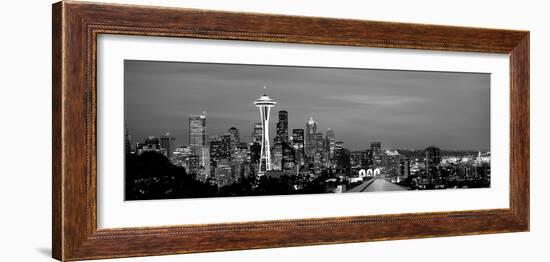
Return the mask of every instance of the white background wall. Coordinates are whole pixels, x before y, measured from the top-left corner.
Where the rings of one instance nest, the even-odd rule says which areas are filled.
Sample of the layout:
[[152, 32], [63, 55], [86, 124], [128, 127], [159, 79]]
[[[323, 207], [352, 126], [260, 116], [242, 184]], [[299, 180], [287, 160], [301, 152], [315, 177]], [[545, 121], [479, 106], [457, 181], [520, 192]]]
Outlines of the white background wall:
[[[111, 2], [150, 4], [226, 10], [304, 15], [439, 24], [531, 30], [531, 233], [521, 233], [441, 238], [289, 248], [285, 248], [129, 259], [122, 261], [288, 261], [300, 259], [304, 261], [336, 261], [351, 260], [396, 261], [402, 260], [419, 261], [548, 261], [547, 247], [550, 240], [550, 213], [547, 202], [550, 198], [550, 176], [546, 169], [548, 157], [550, 127], [549, 122], [550, 103], [545, 103], [550, 96], [550, 81], [546, 77], [550, 68], [550, 28], [544, 25], [550, 22], [548, 10], [544, 1], [426, 1], [422, 0], [408, 1], [387, 0], [370, 2], [345, 0], [331, 1], [314, 1], [280, 0], [248, 1], [244, 0], [220, 1], [213, 0], [201, 1], [106, 1]], [[51, 88], [51, 18], [50, 1], [5, 1], [0, 10], [1, 27], [0, 56], [0, 214], [0, 261], [48, 261], [51, 253]]]

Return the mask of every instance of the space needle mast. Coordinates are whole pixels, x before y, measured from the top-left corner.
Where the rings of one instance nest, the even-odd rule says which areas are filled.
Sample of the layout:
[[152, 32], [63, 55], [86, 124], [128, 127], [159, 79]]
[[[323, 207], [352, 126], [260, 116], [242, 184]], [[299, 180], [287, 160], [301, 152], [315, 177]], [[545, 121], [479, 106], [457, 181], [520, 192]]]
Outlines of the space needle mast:
[[[258, 175], [261, 176], [267, 171], [271, 171], [271, 156], [270, 152], [269, 123], [270, 111], [271, 107], [275, 106], [276, 102], [264, 93], [259, 99], [255, 100], [254, 104], [260, 109], [260, 114], [262, 127], [261, 150], [260, 158], [259, 162]], [[263, 89], [266, 89], [265, 85]]]

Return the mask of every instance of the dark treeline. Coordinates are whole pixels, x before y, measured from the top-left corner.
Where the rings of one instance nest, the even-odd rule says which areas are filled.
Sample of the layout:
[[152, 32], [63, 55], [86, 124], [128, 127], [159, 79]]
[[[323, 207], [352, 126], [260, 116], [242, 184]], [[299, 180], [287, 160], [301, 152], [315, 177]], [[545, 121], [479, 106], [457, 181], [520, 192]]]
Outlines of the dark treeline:
[[192, 197], [208, 197], [217, 194], [217, 187], [197, 180], [192, 176], [187, 174], [184, 168], [173, 165], [165, 156], [155, 152], [146, 152], [140, 155], [130, 154], [126, 154], [125, 187], [125, 200], [161, 199], [180, 198], [183, 196]]
[[125, 200], [140, 200], [163, 199], [219, 197], [234, 196], [286, 195], [293, 194], [305, 194], [326, 193], [327, 186], [331, 184], [324, 181], [332, 176], [328, 172], [314, 179], [309, 179], [296, 176], [283, 175], [279, 177], [272, 177], [264, 176], [259, 179], [252, 175], [248, 176], [241, 176], [236, 183], [220, 187], [213, 183], [203, 182], [197, 179], [194, 174], [187, 174], [185, 168], [173, 165], [168, 158], [161, 154], [154, 152], [145, 152], [139, 155], [133, 154], [126, 155], [125, 186]]

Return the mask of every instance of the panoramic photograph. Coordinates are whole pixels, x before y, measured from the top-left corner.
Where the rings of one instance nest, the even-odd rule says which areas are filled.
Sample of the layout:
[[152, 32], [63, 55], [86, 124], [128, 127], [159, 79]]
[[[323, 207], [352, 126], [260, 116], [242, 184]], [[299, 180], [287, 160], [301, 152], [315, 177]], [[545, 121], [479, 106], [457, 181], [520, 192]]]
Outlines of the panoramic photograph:
[[491, 187], [490, 148], [490, 74], [470, 72], [447, 72], [235, 64], [124, 60], [124, 87], [125, 201], [139, 200], [308, 194], [316, 194], [427, 190], [462, 190]]

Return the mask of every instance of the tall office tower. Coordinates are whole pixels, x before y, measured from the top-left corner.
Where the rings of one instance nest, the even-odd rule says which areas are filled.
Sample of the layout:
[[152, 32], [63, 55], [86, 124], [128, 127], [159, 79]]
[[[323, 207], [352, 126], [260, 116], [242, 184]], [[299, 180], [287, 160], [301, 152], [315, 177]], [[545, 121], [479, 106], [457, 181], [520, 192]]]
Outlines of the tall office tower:
[[332, 160], [334, 159], [334, 155], [335, 143], [336, 143], [335, 139], [335, 135], [334, 131], [329, 128], [328, 127], [326, 134], [326, 144], [327, 150], [329, 154], [329, 159]]
[[259, 171], [256, 169], [259, 167], [260, 155], [261, 151], [261, 147], [260, 143], [252, 143], [250, 146], [250, 163], [251, 169], [255, 172]]
[[214, 140], [210, 141], [209, 146], [210, 144], [210, 157], [211, 161], [215, 161], [226, 157], [223, 154], [223, 144], [221, 140], [219, 138], [218, 140]]
[[273, 147], [271, 152], [272, 154], [272, 159], [271, 166], [272, 170], [278, 171], [282, 170], [283, 151], [283, 147], [284, 143], [276, 143]]
[[197, 155], [201, 155], [202, 148], [206, 146], [206, 117], [203, 113], [203, 115], [191, 115], [189, 118], [189, 145], [191, 149], [191, 153]]
[[239, 131], [236, 127], [232, 127], [228, 129], [228, 133], [230, 137], [230, 147], [232, 151], [236, 150], [240, 142], [240, 136]]
[[233, 150], [233, 154], [231, 157], [231, 162], [234, 164], [240, 165], [241, 164], [248, 161], [248, 156], [249, 158], [250, 153], [248, 150], [248, 148], [237, 148], [234, 152]]
[[363, 152], [361, 151], [351, 151], [350, 154], [350, 163], [353, 169], [359, 170], [361, 168], [362, 162]]
[[232, 152], [231, 163], [233, 171], [235, 171], [232, 173], [238, 177], [242, 176], [240, 175], [245, 175], [243, 171], [244, 171], [244, 167], [246, 163], [248, 163], [249, 156], [249, 152], [248, 148], [237, 148]]
[[426, 171], [427, 175], [431, 178], [436, 177], [438, 173], [438, 168], [436, 167], [440, 164], [441, 160], [441, 151], [438, 147], [432, 146], [431, 146], [425, 149], [425, 161]]
[[384, 168], [388, 176], [389, 175], [392, 179], [392, 181], [398, 177], [403, 176], [404, 171], [404, 167], [403, 164], [406, 158], [397, 151], [388, 151], [384, 159]]
[[314, 121], [312, 117], [311, 116], [309, 120], [306, 124], [305, 145], [306, 149], [305, 152], [308, 158], [311, 159], [313, 158], [316, 151], [316, 147], [317, 143], [315, 141], [315, 135], [317, 132], [317, 122]]
[[222, 141], [222, 149], [224, 157], [229, 159], [230, 157], [231, 159], [231, 136], [227, 134], [225, 135], [220, 136], [220, 140]]
[[232, 174], [231, 161], [228, 159], [222, 159], [218, 161], [217, 160], [216, 166], [217, 167], [213, 168], [214, 174], [215, 179], [218, 186], [223, 186], [231, 184], [235, 182], [234, 177]]
[[221, 159], [229, 159], [230, 157], [230, 136], [228, 135], [224, 135], [215, 140], [210, 141], [210, 157], [213, 161], [217, 161]]
[[160, 141], [160, 145], [163, 150], [166, 157], [171, 158], [174, 149], [173, 141], [175, 141], [175, 138], [170, 135], [170, 133], [166, 133], [165, 135], [161, 136]]
[[261, 144], [262, 138], [262, 123], [254, 123], [253, 131], [252, 136], [252, 143], [254, 143]]
[[334, 157], [336, 166], [336, 172], [345, 174], [348, 173], [351, 166], [350, 162], [350, 158], [351, 154], [349, 150], [344, 147], [344, 142], [340, 141], [339, 141], [335, 143]]
[[190, 155], [188, 158], [188, 165], [187, 163], [188, 169], [186, 170], [188, 174], [193, 174], [198, 175], [199, 173], [200, 163], [200, 159], [198, 155]]
[[363, 152], [362, 161], [361, 163], [363, 167], [363, 168], [367, 169], [371, 167], [373, 165], [372, 150], [368, 149], [364, 151]]
[[381, 165], [382, 159], [382, 153], [381, 146], [381, 142], [371, 142], [371, 148], [373, 163], [375, 165]]
[[178, 166], [181, 166], [186, 168], [187, 170], [187, 161], [190, 154], [190, 149], [189, 147], [179, 146], [175, 148], [172, 157], [173, 155], [173, 159], [172, 163]]
[[269, 138], [269, 121], [270, 111], [271, 107], [275, 106], [276, 102], [267, 95], [265, 94], [258, 99], [253, 103], [260, 109], [260, 114], [262, 126], [261, 152], [258, 171], [258, 175], [263, 175], [267, 171], [271, 171], [271, 158]]
[[192, 154], [198, 156], [199, 160], [199, 166], [205, 166], [210, 163], [207, 163], [206, 150], [207, 143], [206, 138], [206, 114], [204, 111], [203, 114], [195, 115], [190, 115], [189, 120], [189, 144]]
[[295, 157], [296, 156], [294, 148], [287, 143], [282, 143], [283, 147], [282, 148], [283, 152], [282, 161], [282, 169], [285, 171], [294, 171], [296, 162]]
[[315, 134], [314, 140], [316, 144], [315, 149], [316, 149], [316, 153], [323, 153], [323, 155], [326, 151], [325, 142], [323, 138], [323, 134], [319, 132]]
[[278, 143], [287, 143], [288, 141], [288, 112], [283, 110], [284, 111], [279, 111], [278, 116], [279, 121], [276, 125], [276, 131], [275, 144]]
[[314, 136], [313, 142], [315, 143], [314, 150], [313, 160], [314, 164], [314, 169], [315, 173], [319, 173], [323, 170], [320, 169], [326, 164], [326, 152], [324, 144], [323, 134], [319, 132], [320, 133], [315, 133]]
[[198, 170], [199, 176], [198, 176], [202, 181], [206, 181], [209, 178], [211, 177], [211, 172], [210, 167], [211, 169], [210, 153], [210, 149], [209, 145], [206, 145], [201, 152], [199, 167], [199, 172]]
[[293, 135], [292, 144], [295, 151], [295, 158], [296, 164], [302, 165], [306, 164], [304, 162], [304, 130], [302, 129], [293, 129]]

